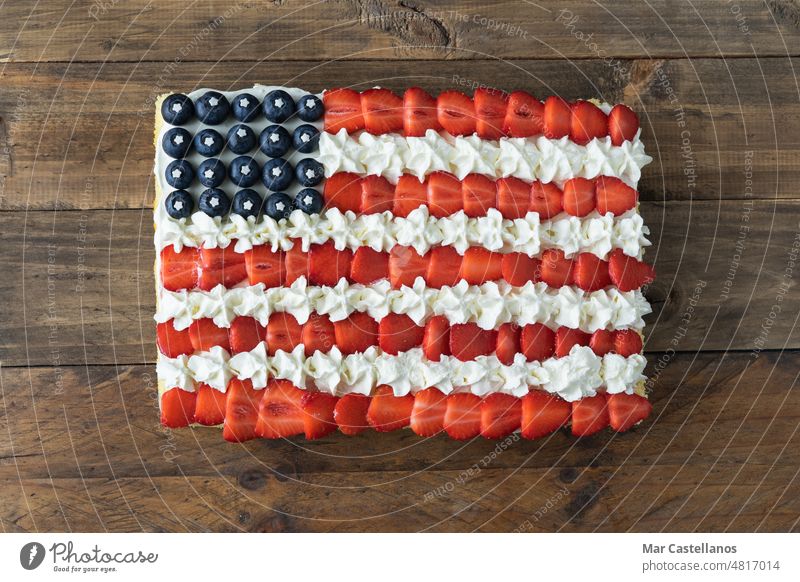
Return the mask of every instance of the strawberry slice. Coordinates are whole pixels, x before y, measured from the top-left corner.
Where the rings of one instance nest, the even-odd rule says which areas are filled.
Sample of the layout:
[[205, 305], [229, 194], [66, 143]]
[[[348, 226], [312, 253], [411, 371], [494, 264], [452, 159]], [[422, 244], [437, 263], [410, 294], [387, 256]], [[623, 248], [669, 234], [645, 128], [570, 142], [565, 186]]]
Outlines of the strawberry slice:
[[306, 438], [310, 440], [320, 439], [338, 429], [334, 416], [335, 407], [339, 399], [331, 394], [319, 392], [304, 391], [301, 400], [301, 407], [303, 414], [303, 425]]
[[555, 347], [555, 355], [558, 357], [564, 357], [568, 355], [573, 346], [577, 345], [582, 346], [589, 346], [591, 338], [590, 334], [576, 329], [572, 329], [565, 327], [559, 327], [556, 332]]
[[394, 186], [387, 180], [381, 176], [369, 175], [361, 179], [361, 200], [360, 204], [361, 212], [365, 214], [374, 214], [386, 211], [392, 211], [394, 206]]
[[342, 433], [351, 436], [359, 434], [368, 428], [367, 413], [372, 398], [358, 394], [346, 394], [337, 401], [334, 410], [334, 419]]
[[559, 249], [549, 249], [542, 252], [541, 278], [549, 287], [558, 288], [570, 284], [572, 280], [573, 260], [565, 258], [563, 251]]
[[437, 116], [437, 104], [436, 99], [419, 87], [411, 87], [405, 91], [403, 99], [403, 127], [405, 136], [414, 137], [423, 137], [429, 128], [438, 132], [441, 128]]
[[596, 355], [601, 356], [615, 351], [615, 333], [607, 330], [597, 330], [592, 335], [589, 345], [592, 350]]
[[334, 322], [334, 328], [336, 344], [341, 352], [346, 355], [365, 351], [371, 346], [377, 345], [379, 328], [377, 322], [366, 313], [354, 312], [345, 320]]
[[328, 316], [315, 313], [311, 313], [308, 320], [302, 327], [301, 340], [305, 348], [305, 352], [306, 356], [312, 356], [314, 352], [319, 351], [326, 353], [335, 345], [335, 329], [333, 324]]
[[617, 286], [620, 291], [630, 291], [638, 289], [642, 286], [653, 281], [655, 277], [654, 269], [649, 265], [634, 258], [625, 255], [622, 249], [616, 249], [609, 254], [609, 275], [613, 284]]
[[161, 353], [170, 358], [174, 358], [180, 355], [188, 355], [195, 351], [188, 328], [183, 330], [179, 331], [174, 328], [174, 321], [171, 319], [166, 322], [157, 324], [157, 345]]
[[193, 321], [189, 328], [190, 341], [195, 351], [207, 351], [214, 346], [219, 346], [229, 352], [231, 351], [228, 330], [217, 326], [211, 318], [202, 318]]
[[493, 439], [499, 439], [509, 435], [520, 428], [522, 408], [520, 399], [511, 395], [502, 393], [491, 393], [482, 400], [480, 409], [481, 425], [481, 434], [484, 438]]
[[544, 131], [544, 106], [540, 101], [525, 91], [514, 91], [509, 97], [503, 127], [503, 133], [511, 137], [529, 137], [541, 135]]
[[304, 432], [304, 414], [302, 408], [302, 401], [304, 392], [286, 380], [271, 380], [263, 391], [258, 411], [258, 419], [254, 429], [257, 435], [264, 438], [273, 439], [290, 437]]
[[462, 184], [454, 175], [444, 172], [435, 172], [428, 176], [427, 187], [427, 194], [429, 210], [432, 216], [440, 218], [448, 216], [457, 212], [463, 208]]
[[539, 181], [535, 181], [531, 184], [530, 193], [530, 203], [529, 210], [533, 212], [537, 212], [542, 220], [554, 217], [562, 211], [563, 207], [563, 193], [554, 183], [543, 183]]
[[376, 251], [368, 247], [359, 247], [355, 252], [351, 263], [350, 278], [353, 282], [365, 285], [389, 277], [389, 254]]
[[281, 251], [273, 252], [269, 245], [258, 245], [245, 252], [245, 262], [248, 279], [250, 285], [262, 283], [268, 288], [278, 287], [285, 284], [286, 278], [285, 253]]
[[457, 440], [467, 440], [479, 435], [481, 431], [481, 398], [471, 393], [456, 393], [448, 395], [447, 406], [442, 427], [450, 437]]
[[473, 285], [480, 285], [488, 281], [494, 281], [502, 278], [502, 264], [503, 256], [501, 253], [489, 251], [482, 247], [471, 247], [466, 250], [462, 260], [460, 272], [460, 277]]
[[168, 290], [173, 291], [178, 291], [184, 289], [190, 289], [196, 287], [198, 276], [198, 266], [199, 258], [197, 249], [185, 247], [179, 253], [174, 251], [174, 246], [170, 245], [161, 250], [160, 256], [160, 273], [162, 285]]
[[555, 352], [555, 332], [546, 326], [540, 323], [524, 325], [521, 334], [520, 343], [522, 352], [528, 361], [542, 361], [553, 356]]
[[440, 288], [443, 286], [454, 286], [458, 282], [462, 261], [462, 256], [452, 247], [446, 246], [432, 248], [429, 254], [429, 261], [426, 276], [426, 281], [429, 287], [436, 288]]
[[394, 355], [407, 351], [422, 344], [424, 333], [424, 328], [416, 325], [410, 317], [404, 314], [397, 314], [389, 313], [379, 323], [379, 333], [378, 338], [379, 346], [383, 352]]
[[208, 291], [221, 284], [228, 288], [232, 287], [241, 281], [245, 280], [248, 276], [244, 255], [234, 251], [234, 245], [230, 245], [224, 249], [220, 248], [200, 248], [200, 271], [198, 286], [203, 290]]
[[419, 207], [427, 204], [427, 182], [421, 182], [415, 175], [405, 174], [400, 176], [396, 185], [393, 212], [394, 216], [407, 217], [414, 210]]
[[496, 140], [503, 136], [503, 126], [509, 97], [505, 92], [492, 88], [484, 88], [482, 87], [475, 90], [473, 97], [476, 118], [476, 131], [481, 139]]
[[578, 101], [573, 105], [572, 110], [570, 136], [572, 141], [580, 145], [585, 145], [593, 139], [603, 137], [608, 134], [608, 119], [601, 109], [592, 103], [587, 101]]
[[505, 219], [514, 219], [523, 218], [527, 213], [531, 204], [531, 185], [517, 178], [511, 177], [497, 179], [497, 207]]
[[521, 351], [520, 342], [521, 329], [516, 323], [505, 323], [500, 326], [497, 335], [497, 342], [495, 352], [496, 356], [500, 362], [506, 365], [512, 365], [515, 355]]
[[484, 330], [480, 328], [474, 323], [466, 323], [464, 324], [455, 324], [450, 327], [450, 351], [453, 356], [462, 361], [468, 361], [473, 360], [478, 356], [491, 354], [495, 350], [497, 343], [497, 332], [493, 330]]
[[594, 181], [578, 177], [566, 181], [564, 185], [563, 194], [563, 208], [565, 212], [573, 216], [579, 217], [583, 217], [589, 214], [595, 207], [595, 185]]
[[616, 177], [602, 176], [597, 179], [595, 187], [596, 197], [596, 209], [602, 216], [609, 212], [617, 216], [621, 215], [636, 206], [638, 198], [638, 192]]
[[425, 277], [427, 273], [428, 263], [430, 255], [428, 254], [421, 256], [412, 248], [399, 245], [395, 245], [392, 249], [389, 256], [389, 277], [392, 287], [396, 289], [404, 285], [412, 287], [417, 277]]
[[336, 133], [342, 128], [351, 134], [364, 128], [364, 118], [362, 113], [361, 98], [358, 92], [347, 88], [340, 88], [327, 91], [323, 94], [324, 113], [324, 129], [330, 133]]
[[549, 96], [544, 103], [544, 136], [551, 139], [557, 139], [569, 135], [571, 127], [572, 110], [569, 104], [561, 98], [556, 96]]
[[621, 356], [626, 357], [641, 353], [643, 345], [641, 336], [636, 330], [629, 329], [625, 330], [619, 330], [614, 333], [614, 351]]
[[617, 432], [625, 432], [649, 416], [652, 411], [652, 405], [648, 399], [636, 394], [614, 394], [612, 395], [607, 395], [608, 413], [610, 426]]
[[497, 190], [495, 182], [484, 175], [478, 174], [468, 174], [461, 183], [462, 189], [463, 208], [467, 216], [472, 217], [481, 217], [487, 214], [488, 209], [497, 207]]
[[225, 415], [223, 429], [223, 438], [230, 442], [242, 442], [256, 438], [256, 425], [259, 415], [259, 408], [263, 392], [254, 389], [250, 380], [240, 380], [234, 376], [228, 384], [227, 391]]
[[261, 326], [258, 321], [251, 317], [240, 317], [233, 318], [228, 332], [230, 347], [232, 353], [237, 353], [250, 351], [256, 347], [261, 341], [265, 341], [267, 337], [267, 333], [265, 327]]
[[322, 244], [311, 245], [309, 253], [309, 283], [313, 285], [335, 286], [341, 278], [346, 278], [350, 275], [353, 252], [349, 249], [337, 250], [333, 241], [328, 241]]
[[572, 403], [572, 435], [580, 437], [590, 436], [609, 426], [609, 412], [605, 394], [599, 394], [593, 397], [586, 397]]
[[197, 384], [197, 395], [194, 416], [194, 421], [205, 426], [215, 426], [223, 423], [225, 416], [227, 397], [226, 393], [224, 393], [203, 383]]
[[639, 129], [640, 125], [637, 114], [625, 105], [621, 104], [617, 104], [612, 109], [608, 118], [608, 129], [612, 144], [616, 146], [622, 145], [624, 141], [632, 141], [635, 137]]
[[476, 130], [475, 108], [473, 101], [466, 95], [457, 91], [445, 91], [438, 96], [437, 103], [437, 114], [440, 125], [449, 133], [456, 136], [460, 135], [462, 136], [474, 134]]
[[361, 209], [362, 192], [360, 182], [360, 178], [357, 174], [345, 172], [339, 172], [334, 174], [325, 180], [324, 185], [323, 196], [327, 207], [332, 207], [336, 208], [342, 212], [351, 211], [357, 214]]
[[388, 89], [380, 88], [378, 89], [369, 89], [361, 93], [361, 104], [366, 132], [377, 135], [403, 130], [403, 100]]
[[596, 291], [604, 288], [612, 284], [608, 269], [608, 263], [600, 259], [595, 255], [591, 253], [580, 253], [574, 263], [573, 274], [573, 282], [580, 288], [586, 291]]
[[367, 421], [377, 432], [387, 432], [394, 431], [409, 425], [414, 403], [414, 396], [410, 394], [400, 397], [395, 396], [391, 387], [386, 385], [381, 385], [376, 388], [367, 412]]
[[531, 257], [523, 253], [507, 253], [502, 256], [502, 265], [501, 263], [502, 276], [509, 284], [516, 286], [522, 286], [529, 282], [537, 282], [540, 280], [541, 262], [539, 259]]
[[303, 252], [300, 242], [294, 239], [294, 246], [288, 251], [285, 254], [286, 285], [290, 285], [302, 276], [308, 278], [308, 252]]
[[436, 388], [429, 388], [419, 392], [415, 395], [413, 407], [411, 412], [410, 427], [418, 436], [429, 437], [436, 435], [443, 430], [444, 419], [447, 407], [447, 398], [441, 391]]
[[440, 361], [442, 355], [450, 355], [450, 346], [449, 323], [445, 316], [433, 316], [426, 322], [422, 345], [425, 358], [432, 361]]
[[278, 349], [286, 352], [290, 352], [298, 345], [302, 342], [302, 328], [294, 316], [288, 313], [273, 313], [269, 318], [266, 330], [267, 351], [269, 355], [274, 355]]
[[196, 393], [187, 391], [177, 387], [165, 391], [161, 398], [161, 425], [172, 428], [186, 427], [193, 422], [196, 398]]
[[570, 404], [559, 397], [540, 390], [533, 390], [521, 398], [522, 407], [521, 432], [522, 437], [528, 439], [535, 439], [549, 435], [568, 423], [571, 415], [572, 408]]

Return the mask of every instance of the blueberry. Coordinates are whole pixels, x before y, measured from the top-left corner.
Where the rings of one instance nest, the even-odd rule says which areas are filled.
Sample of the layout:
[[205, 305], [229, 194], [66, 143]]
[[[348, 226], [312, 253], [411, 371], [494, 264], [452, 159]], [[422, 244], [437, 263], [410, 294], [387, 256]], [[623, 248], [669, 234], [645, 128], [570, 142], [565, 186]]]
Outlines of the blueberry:
[[294, 148], [301, 153], [310, 153], [317, 150], [319, 138], [319, 130], [312, 125], [304, 124], [297, 127], [293, 133], [292, 139]]
[[263, 130], [259, 139], [261, 152], [270, 157], [275, 158], [284, 156], [288, 151], [291, 145], [292, 140], [287, 130], [279, 125], [270, 125]]
[[220, 160], [216, 158], [209, 158], [202, 162], [198, 169], [198, 177], [201, 183], [208, 188], [215, 188], [222, 184], [226, 176], [226, 171], [225, 164]]
[[162, 104], [161, 111], [163, 119], [168, 123], [174, 125], [182, 125], [188, 122], [193, 116], [195, 112], [195, 108], [193, 102], [188, 96], [181, 94], [172, 94], [165, 98]]
[[230, 163], [229, 170], [229, 175], [232, 182], [242, 187], [249, 187], [254, 185], [258, 180], [260, 176], [260, 169], [259, 165], [252, 157], [246, 156], [241, 156], [236, 158]]
[[225, 144], [223, 137], [215, 129], [206, 128], [197, 133], [194, 138], [194, 150], [204, 157], [211, 157], [219, 155], [222, 151]]
[[294, 203], [295, 208], [302, 210], [305, 214], [315, 214], [320, 213], [324, 205], [324, 200], [321, 194], [317, 190], [310, 188], [305, 188], [300, 191], [295, 198]]
[[264, 114], [268, 120], [276, 123], [280, 123], [289, 119], [295, 112], [295, 104], [292, 98], [286, 91], [280, 90], [272, 90], [266, 97], [263, 103]]
[[277, 192], [272, 194], [267, 198], [264, 211], [266, 214], [276, 220], [288, 217], [293, 209], [292, 201], [289, 196], [282, 192]]
[[295, 169], [296, 180], [303, 186], [315, 186], [319, 184], [324, 177], [324, 170], [322, 165], [314, 159], [310, 158], [303, 158], [297, 165]]
[[261, 196], [255, 191], [251, 189], [243, 189], [236, 193], [233, 199], [232, 212], [246, 218], [252, 216], [257, 217], [261, 210], [263, 203]]
[[264, 164], [262, 172], [262, 180], [264, 184], [269, 190], [276, 191], [285, 190], [291, 184], [293, 177], [293, 169], [290, 163], [281, 158], [276, 158], [268, 161]]
[[165, 201], [165, 205], [168, 215], [174, 219], [187, 218], [190, 216], [194, 206], [194, 202], [190, 194], [184, 190], [175, 190], [166, 197]]
[[227, 214], [230, 208], [230, 200], [223, 190], [216, 188], [211, 188], [203, 191], [200, 196], [198, 204], [200, 211], [212, 217], [223, 216]]
[[324, 112], [324, 106], [321, 100], [316, 95], [308, 94], [298, 100], [298, 115], [301, 120], [308, 122], [316, 121], [321, 118]]
[[191, 146], [192, 142], [192, 136], [190, 132], [180, 127], [176, 127], [171, 129], [164, 134], [162, 140], [162, 148], [165, 153], [173, 158], [184, 158]]
[[197, 100], [195, 105], [198, 118], [204, 123], [208, 125], [217, 125], [225, 121], [230, 111], [230, 106], [228, 101], [221, 93], [214, 91], [208, 91]]
[[249, 122], [254, 120], [258, 117], [261, 108], [258, 100], [252, 95], [248, 93], [242, 93], [233, 98], [232, 103], [232, 109], [234, 117], [238, 120], [244, 122]]
[[190, 163], [184, 160], [173, 160], [168, 166], [165, 172], [166, 182], [175, 189], [184, 189], [190, 186], [195, 176], [194, 170]]
[[237, 154], [243, 154], [248, 152], [255, 148], [257, 141], [255, 133], [249, 126], [241, 124], [236, 124], [228, 131], [227, 138], [228, 149]]

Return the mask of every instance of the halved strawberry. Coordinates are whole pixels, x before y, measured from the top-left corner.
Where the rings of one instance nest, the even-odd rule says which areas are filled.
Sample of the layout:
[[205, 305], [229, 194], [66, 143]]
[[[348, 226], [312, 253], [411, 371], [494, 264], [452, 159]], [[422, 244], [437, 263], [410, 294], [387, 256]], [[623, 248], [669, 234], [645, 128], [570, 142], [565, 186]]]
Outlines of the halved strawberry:
[[609, 426], [609, 413], [605, 394], [599, 394], [593, 397], [586, 397], [572, 403], [572, 432], [573, 436], [579, 436], [583, 437], [592, 435], [600, 431]]
[[428, 197], [427, 188], [427, 182], [421, 182], [416, 176], [409, 174], [401, 175], [395, 188], [395, 194], [393, 212], [394, 216], [407, 217], [414, 210], [419, 207], [427, 204]]
[[583, 217], [589, 214], [595, 207], [595, 184], [593, 180], [578, 177], [566, 181], [564, 185], [563, 194], [563, 210], [572, 216]]
[[649, 265], [632, 257], [625, 255], [622, 249], [616, 249], [609, 254], [609, 275], [613, 283], [621, 291], [630, 291], [638, 289], [642, 286], [653, 281], [655, 277], [654, 269]]
[[415, 394], [410, 421], [410, 428], [419, 436], [426, 437], [430, 437], [435, 435], [443, 430], [444, 419], [447, 407], [447, 398], [441, 391], [436, 388], [428, 388]]
[[340, 88], [327, 91], [323, 95], [324, 113], [324, 127], [326, 132], [335, 133], [343, 128], [350, 134], [364, 128], [364, 118], [362, 113], [361, 98], [358, 92], [347, 88]]
[[432, 361], [440, 361], [442, 355], [450, 355], [450, 340], [449, 333], [450, 329], [448, 320], [443, 316], [433, 316], [426, 322], [422, 345], [425, 358]]
[[617, 330], [614, 334], [614, 351], [621, 356], [626, 357], [641, 353], [643, 345], [641, 335], [636, 330], [630, 329], [625, 330]]
[[573, 105], [572, 110], [570, 136], [572, 141], [580, 145], [586, 145], [591, 139], [605, 137], [608, 133], [608, 119], [603, 111], [591, 102], [585, 101], [578, 101]]
[[462, 256], [451, 246], [433, 247], [429, 253], [429, 260], [425, 279], [429, 287], [440, 288], [443, 286], [453, 286], [458, 282], [462, 261]]
[[503, 279], [512, 285], [517, 286], [522, 286], [529, 282], [537, 282], [540, 280], [541, 262], [539, 259], [531, 257], [523, 253], [507, 253], [502, 256], [502, 262], [501, 266]]
[[499, 178], [496, 183], [497, 189], [497, 207], [505, 219], [514, 219], [523, 218], [529, 210], [531, 202], [531, 185], [517, 178], [511, 177]]
[[198, 277], [198, 266], [199, 258], [197, 249], [185, 247], [179, 253], [174, 251], [174, 246], [170, 245], [162, 249], [160, 256], [160, 273], [162, 285], [168, 290], [173, 291], [178, 291], [184, 289], [191, 289], [196, 286]]
[[335, 329], [333, 324], [328, 316], [315, 313], [311, 313], [308, 320], [302, 327], [301, 339], [305, 349], [306, 356], [312, 356], [316, 350], [326, 353], [335, 345]]
[[411, 87], [405, 91], [403, 99], [403, 128], [405, 136], [416, 137], [424, 136], [427, 130], [431, 129], [438, 132], [441, 128], [440, 124], [437, 117], [437, 104], [436, 99], [419, 87]]
[[636, 394], [614, 394], [607, 396], [608, 413], [610, 426], [617, 432], [625, 432], [635, 425], [648, 417], [652, 411], [652, 405], [648, 399]]
[[191, 341], [191, 337], [188, 328], [183, 330], [179, 331], [174, 328], [174, 322], [171, 318], [169, 321], [157, 324], [157, 345], [161, 353], [170, 358], [174, 358], [182, 354], [189, 355], [194, 351], [194, 347]]
[[353, 253], [350, 249], [336, 250], [333, 240], [321, 244], [311, 245], [309, 252], [309, 283], [314, 285], [335, 286], [341, 278], [346, 278], [350, 275]]
[[366, 313], [354, 312], [347, 319], [335, 322], [334, 325], [336, 344], [340, 351], [346, 355], [365, 351], [371, 346], [377, 345], [378, 341], [378, 323]]
[[571, 127], [571, 120], [572, 112], [569, 103], [557, 96], [549, 96], [544, 103], [544, 134], [547, 138], [556, 139], [569, 135]]
[[362, 193], [360, 207], [363, 214], [373, 214], [392, 210], [394, 206], [394, 186], [387, 180], [381, 176], [369, 175], [362, 178], [360, 184]]
[[256, 435], [264, 438], [273, 439], [290, 437], [304, 432], [304, 414], [302, 408], [302, 401], [304, 392], [286, 380], [271, 380], [263, 391], [258, 411], [258, 418], [255, 428]]
[[397, 245], [391, 249], [389, 259], [389, 277], [392, 287], [396, 289], [404, 285], [411, 287], [418, 276], [424, 279], [427, 273], [429, 254], [420, 256], [413, 248]]
[[497, 439], [507, 436], [521, 427], [521, 403], [520, 399], [511, 395], [502, 393], [492, 393], [483, 398], [481, 405], [481, 434], [484, 438]]
[[286, 278], [285, 253], [281, 251], [273, 252], [269, 245], [258, 245], [245, 252], [245, 262], [248, 279], [250, 285], [254, 285], [258, 283], [263, 283], [267, 288], [278, 287], [285, 284]]
[[535, 181], [531, 184], [530, 193], [530, 203], [529, 210], [533, 212], [537, 212], [542, 220], [554, 217], [562, 211], [563, 207], [563, 192], [553, 183], [543, 183], [539, 181]]
[[230, 442], [242, 442], [256, 438], [256, 424], [258, 420], [259, 407], [263, 391], [254, 389], [250, 380], [240, 380], [234, 376], [228, 384], [227, 390], [225, 415], [223, 429], [223, 438]]
[[476, 123], [474, 103], [467, 95], [457, 91], [445, 91], [438, 96], [437, 101], [437, 114], [438, 120], [443, 129], [452, 135], [470, 135], [476, 132]]
[[559, 327], [556, 332], [555, 348], [555, 353], [556, 357], [564, 357], [568, 355], [573, 346], [577, 345], [582, 346], [589, 346], [591, 338], [590, 334], [577, 329], [572, 329], [565, 327]]
[[471, 247], [466, 250], [461, 263], [460, 277], [472, 285], [480, 285], [488, 281], [494, 281], [502, 278], [502, 264], [503, 256], [501, 253], [489, 251], [482, 247]]
[[410, 317], [404, 314], [399, 314], [389, 313], [379, 323], [379, 337], [378, 335], [379, 346], [383, 352], [394, 355], [407, 351], [422, 344], [424, 333], [424, 328], [416, 325]]
[[621, 104], [617, 104], [612, 109], [608, 118], [608, 129], [612, 144], [616, 146], [620, 145], [625, 141], [631, 141], [635, 138], [640, 126], [637, 114], [625, 105]]
[[547, 249], [542, 253], [541, 278], [548, 286], [556, 288], [571, 284], [572, 280], [573, 260], [565, 258], [563, 250], [558, 249]]
[[403, 130], [403, 100], [388, 89], [379, 88], [377, 89], [369, 89], [361, 93], [361, 105], [366, 131], [376, 135]]
[[232, 287], [241, 281], [245, 280], [248, 276], [244, 254], [234, 252], [234, 244], [224, 248], [200, 248], [200, 272], [198, 282], [198, 287], [207, 291], [220, 284], [228, 288]]
[[302, 342], [302, 328], [294, 316], [288, 313], [273, 313], [269, 318], [266, 330], [266, 335], [267, 347], [269, 355], [274, 355], [278, 349], [286, 352], [290, 352], [298, 345]]
[[334, 408], [334, 419], [342, 433], [348, 435], [355, 435], [359, 434], [368, 428], [367, 413], [371, 401], [370, 397], [359, 394], [346, 394], [339, 399]]
[[250, 351], [256, 347], [261, 341], [265, 341], [267, 336], [265, 327], [261, 326], [258, 321], [251, 317], [244, 317], [240, 316], [233, 319], [228, 333], [231, 352], [236, 353]]
[[196, 390], [197, 395], [194, 414], [194, 421], [205, 426], [215, 426], [223, 423], [225, 416], [227, 398], [227, 394], [203, 383], [198, 383]]
[[502, 91], [497, 89], [481, 87], [475, 90], [473, 97], [476, 120], [476, 130], [478, 135], [483, 139], [496, 140], [503, 136], [503, 125], [507, 107], [508, 95]]
[[544, 106], [539, 100], [524, 91], [514, 91], [509, 97], [503, 127], [503, 132], [510, 137], [530, 137], [540, 135], [544, 132]]
[[552, 357], [555, 352], [555, 332], [546, 326], [540, 323], [524, 325], [521, 334], [520, 343], [522, 352], [528, 361], [543, 361], [548, 358]]
[[549, 435], [568, 423], [571, 415], [572, 405], [559, 397], [540, 390], [533, 390], [521, 398], [522, 408], [521, 431], [522, 438], [535, 439]]
[[186, 427], [193, 422], [196, 398], [196, 393], [187, 391], [177, 387], [174, 387], [164, 392], [161, 398], [161, 425], [172, 428]]
[[388, 432], [402, 428], [409, 425], [414, 403], [414, 396], [410, 394], [400, 397], [395, 396], [391, 387], [386, 385], [381, 385], [376, 388], [371, 400], [367, 413], [367, 421], [377, 432]]
[[230, 352], [229, 334], [227, 329], [218, 327], [211, 318], [202, 318], [193, 321], [189, 328], [190, 341], [195, 351], [207, 351], [214, 346], [219, 346]]
[[512, 365], [515, 355], [521, 351], [520, 346], [520, 341], [521, 329], [516, 323], [505, 323], [500, 326], [497, 335], [497, 342], [495, 352], [496, 356], [500, 362], [506, 365]]
[[454, 393], [447, 396], [447, 405], [443, 423], [443, 428], [450, 437], [457, 440], [467, 440], [479, 435], [481, 430], [481, 399], [476, 395], [469, 393]]
[[337, 425], [334, 416], [335, 407], [339, 399], [331, 394], [320, 392], [313, 392], [306, 390], [303, 394], [301, 400], [301, 407], [303, 414], [303, 422], [305, 437], [310, 440], [319, 439], [331, 433], [337, 429]]
[[308, 253], [303, 251], [299, 240], [294, 240], [294, 245], [290, 250], [285, 253], [285, 267], [286, 273], [285, 275], [286, 285], [290, 285], [302, 276], [308, 278]]
[[455, 324], [450, 327], [450, 351], [453, 356], [462, 361], [470, 361], [481, 355], [489, 355], [495, 350], [497, 342], [497, 332], [493, 330], [484, 330], [480, 328], [474, 323], [468, 323], [464, 324]]
[[444, 172], [434, 172], [428, 176], [427, 183], [427, 194], [429, 211], [432, 216], [441, 218], [448, 216], [457, 212], [463, 208], [462, 186], [460, 182], [454, 175]]
[[615, 348], [614, 342], [615, 338], [615, 333], [611, 331], [601, 329], [594, 332], [592, 335], [589, 345], [594, 353], [599, 356], [614, 352]]
[[607, 262], [600, 259], [595, 255], [591, 253], [580, 253], [574, 261], [573, 274], [573, 278], [574, 284], [585, 291], [596, 291], [604, 288], [612, 284], [609, 274]]
[[478, 174], [467, 174], [461, 184], [462, 188], [463, 208], [467, 216], [472, 217], [477, 217], [486, 216], [488, 209], [497, 207], [497, 190], [495, 182], [484, 175]]
[[361, 211], [361, 202], [362, 194], [360, 182], [360, 178], [357, 174], [345, 172], [339, 172], [334, 174], [325, 180], [323, 194], [327, 208], [333, 207], [343, 212], [350, 211], [357, 213]]
[[635, 207], [638, 199], [638, 192], [616, 177], [602, 176], [597, 179], [595, 187], [596, 197], [596, 209], [602, 215], [610, 212], [615, 215], [618, 216]]
[[350, 278], [354, 283], [367, 284], [389, 277], [389, 254], [376, 251], [368, 247], [359, 247], [355, 252], [351, 263]]

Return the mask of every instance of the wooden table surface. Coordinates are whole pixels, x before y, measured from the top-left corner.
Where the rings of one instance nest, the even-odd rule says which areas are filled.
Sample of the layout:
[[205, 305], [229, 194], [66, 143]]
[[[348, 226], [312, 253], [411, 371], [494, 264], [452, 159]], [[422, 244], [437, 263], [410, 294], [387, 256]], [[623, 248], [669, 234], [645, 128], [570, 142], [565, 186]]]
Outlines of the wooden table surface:
[[[375, 0], [315, 2], [271, 1], [50, 0], [42, 3], [4, 2], [0, 24], [0, 255], [3, 259], [0, 283], [0, 523], [3, 531], [783, 531], [800, 530], [800, 390], [796, 386], [800, 360], [798, 257], [800, 250], [800, 90], [795, 69], [800, 65], [800, 7], [790, 0], [588, 2]], [[562, 434], [498, 449], [495, 442], [416, 438], [408, 433], [227, 445], [214, 429], [168, 431], [159, 426], [156, 404], [152, 224], [153, 99], [162, 92], [200, 87], [243, 88], [256, 82], [293, 85], [315, 90], [340, 85], [470, 90], [474, 84], [625, 102], [640, 113], [647, 150], [654, 158], [641, 183], [642, 212], [651, 229], [658, 280], [646, 292], [655, 309], [646, 329], [653, 418], [626, 435], [603, 434], [579, 441]]]

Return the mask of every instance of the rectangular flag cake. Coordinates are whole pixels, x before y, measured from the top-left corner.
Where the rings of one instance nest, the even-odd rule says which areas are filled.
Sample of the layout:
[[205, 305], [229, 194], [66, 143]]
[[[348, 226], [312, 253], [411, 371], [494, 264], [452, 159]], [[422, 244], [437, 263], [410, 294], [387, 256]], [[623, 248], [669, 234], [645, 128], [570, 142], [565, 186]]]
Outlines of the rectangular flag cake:
[[155, 134], [155, 223], [158, 363], [157, 370], [162, 423], [172, 428], [193, 425], [221, 426], [224, 439], [237, 442], [255, 438], [322, 437], [336, 430], [346, 435], [409, 428], [424, 438], [442, 432], [455, 439], [500, 438], [517, 431], [525, 438], [541, 438], [565, 427], [575, 436], [586, 436], [608, 428], [622, 433], [646, 418], [652, 409], [644, 389], [643, 317], [652, 311], [641, 290], [655, 275], [643, 258], [649, 232], [639, 213], [637, 187], [643, 167], [651, 161], [641, 142], [638, 116], [626, 106], [549, 97], [543, 102], [528, 93], [479, 89], [471, 96], [448, 90], [435, 97], [415, 86], [398, 95], [386, 89], [333, 89], [316, 95], [300, 89], [259, 85], [244, 91], [201, 90], [159, 98]]

